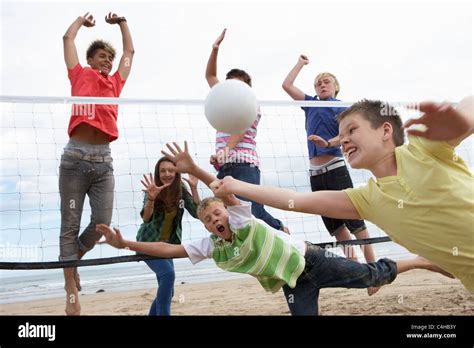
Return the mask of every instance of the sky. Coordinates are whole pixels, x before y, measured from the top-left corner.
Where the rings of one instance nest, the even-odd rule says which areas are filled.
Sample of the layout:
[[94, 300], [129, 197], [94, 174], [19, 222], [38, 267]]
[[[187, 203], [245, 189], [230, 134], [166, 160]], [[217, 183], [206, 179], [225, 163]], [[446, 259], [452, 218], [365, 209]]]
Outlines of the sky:
[[[100, 38], [110, 41], [121, 52], [120, 28], [105, 23], [104, 17], [110, 10], [127, 18], [136, 51], [131, 74], [121, 94], [124, 98], [177, 99], [204, 99], [209, 91], [204, 75], [212, 44], [223, 29], [227, 27], [227, 34], [219, 52], [218, 77], [222, 80], [230, 68], [242, 68], [253, 77], [253, 88], [259, 100], [290, 101], [280, 85], [301, 54], [309, 56], [310, 64], [304, 67], [294, 84], [308, 94], [314, 94], [313, 81], [318, 72], [329, 71], [338, 77], [341, 87], [339, 98], [344, 101], [354, 101], [364, 98], [376, 98], [393, 102], [414, 102], [428, 99], [458, 101], [473, 90], [473, 5], [468, 1], [459, 2], [435, 1], [366, 2], [350, 3], [339, 1], [243, 1], [234, 2], [140, 1], [24, 2], [0, 1], [0, 95], [47, 96], [70, 96], [70, 87], [63, 58], [62, 36], [74, 20], [88, 11], [96, 17], [95, 28], [81, 28], [76, 39], [80, 62], [85, 65], [85, 51], [92, 40]], [[58, 160], [67, 136], [66, 131], [69, 109], [68, 105], [44, 106], [15, 105], [14, 112], [2, 112], [0, 168], [3, 176], [0, 181], [0, 217], [3, 234], [0, 242], [44, 244], [51, 243], [51, 254], [40, 259], [52, 260], [57, 254], [57, 231], [59, 223], [57, 177]], [[205, 122], [191, 120], [189, 110], [175, 106], [170, 109], [143, 108], [137, 116], [133, 108], [120, 107], [123, 114], [119, 119], [120, 139], [112, 144], [117, 193], [113, 222], [128, 226], [128, 237], [133, 238], [140, 220], [138, 214], [142, 201], [140, 179], [142, 173], [152, 170], [165, 141], [192, 139], [194, 149], [204, 165], [212, 151], [214, 132]], [[308, 186], [306, 145], [303, 114], [299, 108], [288, 109], [267, 107], [264, 111], [258, 137], [263, 183], [294, 188], [300, 183]], [[297, 216], [290, 227], [304, 231], [314, 231], [314, 221], [307, 221]], [[356, 185], [366, 182], [367, 175], [351, 172]], [[11, 232], [21, 230], [21, 239]], [[469, 151], [463, 150], [462, 156], [469, 157]], [[185, 228], [186, 239], [192, 228]], [[319, 222], [318, 232], [325, 230]], [[26, 209], [29, 219], [23, 219]], [[190, 124], [198, 128], [188, 130]]]
[[179, 99], [204, 99], [209, 90], [204, 75], [206, 63], [214, 41], [224, 28], [229, 29], [219, 52], [218, 77], [223, 79], [227, 71], [237, 66], [252, 74], [255, 93], [260, 100], [290, 100], [280, 86], [286, 75], [296, 62], [300, 54], [308, 55], [310, 62], [302, 71], [295, 84], [308, 94], [313, 94], [313, 79], [320, 71], [330, 71], [338, 77], [341, 85], [340, 100], [353, 101], [363, 98], [378, 98], [390, 101], [414, 101], [425, 99], [458, 101], [462, 96], [472, 93], [473, 61], [472, 38], [473, 33], [472, 4], [468, 1], [456, 3], [445, 1], [403, 1], [395, 3], [380, 1], [350, 3], [339, 1], [256, 1], [155, 1], [83, 1], [79, 3], [54, 1], [1, 2], [1, 95], [69, 96], [70, 88], [63, 59], [62, 36], [76, 17], [90, 11], [97, 19], [95, 28], [81, 28], [76, 39], [80, 61], [85, 64], [85, 52], [92, 39], [102, 38], [110, 41], [121, 52], [121, 39], [119, 27], [106, 24], [103, 17], [110, 11], [126, 17], [131, 31], [136, 52], [131, 74], [121, 96], [128, 98]]

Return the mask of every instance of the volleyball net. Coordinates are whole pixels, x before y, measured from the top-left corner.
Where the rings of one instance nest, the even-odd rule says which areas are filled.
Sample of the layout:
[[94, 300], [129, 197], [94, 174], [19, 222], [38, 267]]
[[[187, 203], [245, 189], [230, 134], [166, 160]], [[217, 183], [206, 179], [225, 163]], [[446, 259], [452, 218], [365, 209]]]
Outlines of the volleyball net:
[[[155, 165], [167, 143], [188, 141], [190, 153], [199, 166], [214, 174], [216, 170], [209, 164], [209, 156], [215, 152], [215, 130], [209, 125], [204, 114], [204, 100], [169, 100], [61, 97], [12, 97], [0, 96], [1, 127], [0, 192], [0, 268], [9, 269], [57, 268], [65, 267], [67, 263], [59, 263], [60, 199], [58, 185], [59, 162], [65, 145], [68, 141], [67, 128], [71, 112], [71, 105], [119, 104], [118, 128], [120, 137], [111, 144], [115, 182], [114, 206], [111, 226], [119, 227], [124, 237], [133, 241], [142, 222], [140, 214], [143, 204], [143, 187], [140, 181], [144, 173], [153, 173]], [[261, 184], [281, 187], [302, 192], [311, 192], [308, 172], [309, 168], [304, 113], [300, 106], [348, 106], [352, 103], [331, 102], [260, 101], [262, 118], [258, 127], [257, 148], [260, 158]], [[267, 211], [287, 225], [294, 237], [316, 243], [331, 243], [335, 241], [327, 232], [319, 216], [279, 210], [266, 206]], [[98, 245], [86, 255], [85, 259], [103, 259], [102, 262], [81, 261], [82, 265], [133, 261], [138, 259], [132, 251], [114, 249], [107, 245]], [[183, 241], [196, 240], [209, 235], [200, 221], [193, 218], [186, 211], [183, 221]], [[381, 242], [389, 240], [383, 231], [368, 222], [369, 233], [373, 240], [362, 241], [357, 244]], [[355, 187], [365, 184], [372, 175], [367, 171], [349, 169]], [[456, 151], [470, 166], [473, 162], [469, 150], [473, 142], [469, 140]], [[81, 232], [90, 222], [90, 207], [86, 197], [81, 223]], [[202, 199], [213, 193], [199, 181], [198, 190]], [[406, 118], [407, 112], [403, 110], [407, 103], [394, 103], [401, 108], [402, 117]], [[41, 263], [37, 268], [27, 263]]]

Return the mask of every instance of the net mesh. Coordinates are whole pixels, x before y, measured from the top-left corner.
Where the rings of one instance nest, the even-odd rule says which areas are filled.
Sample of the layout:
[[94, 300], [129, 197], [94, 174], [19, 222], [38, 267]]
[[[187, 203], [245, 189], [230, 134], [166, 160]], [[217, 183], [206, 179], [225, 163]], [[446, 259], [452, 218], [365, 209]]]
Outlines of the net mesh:
[[[60, 208], [58, 185], [58, 168], [63, 149], [68, 140], [67, 129], [72, 101], [78, 98], [41, 98], [37, 97], [17, 100], [2, 98], [0, 105], [1, 116], [0, 203], [1, 262], [57, 261], [59, 252]], [[140, 181], [144, 173], [154, 172], [154, 167], [166, 143], [188, 141], [190, 151], [195, 161], [208, 172], [216, 173], [209, 163], [209, 156], [214, 152], [215, 130], [210, 127], [204, 115], [203, 101], [183, 100], [179, 101], [151, 100], [118, 100], [119, 108], [118, 127], [120, 135], [118, 140], [111, 144], [115, 179], [115, 193], [112, 226], [119, 226], [126, 239], [134, 239], [142, 221], [139, 214], [143, 203], [142, 185]], [[261, 184], [283, 187], [302, 192], [310, 192], [304, 114], [300, 105], [324, 106], [324, 103], [304, 102], [261, 101], [262, 118], [258, 127], [257, 148], [261, 162]], [[320, 216], [278, 210], [266, 206], [267, 211], [284, 223], [295, 237], [317, 243], [334, 241], [325, 228]], [[209, 235], [200, 221], [193, 218], [186, 212], [183, 221], [183, 240], [188, 241], [202, 238]], [[128, 251], [114, 249], [106, 245], [99, 245], [87, 254], [87, 258], [100, 258], [133, 254]], [[349, 169], [355, 187], [365, 184], [372, 175], [367, 171]], [[472, 165], [472, 140], [468, 140], [458, 148], [457, 152], [468, 164]], [[89, 224], [90, 208], [86, 197], [81, 223], [81, 231]], [[367, 223], [371, 237], [384, 237], [385, 233], [372, 224]], [[212, 195], [209, 189], [200, 182], [198, 188], [201, 198]], [[97, 102], [97, 98], [79, 98], [83, 102]], [[383, 254], [385, 246], [375, 252]], [[351, 103], [339, 103], [341, 107]]]

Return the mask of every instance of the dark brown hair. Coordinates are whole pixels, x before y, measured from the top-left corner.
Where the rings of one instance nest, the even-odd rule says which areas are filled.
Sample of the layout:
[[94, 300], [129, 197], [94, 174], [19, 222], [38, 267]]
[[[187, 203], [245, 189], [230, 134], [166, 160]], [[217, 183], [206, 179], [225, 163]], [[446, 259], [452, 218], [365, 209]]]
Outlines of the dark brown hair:
[[227, 79], [236, 79], [234, 78], [240, 79], [251, 87], [252, 87], [252, 83], [251, 78], [249, 74], [243, 70], [239, 69], [232, 69], [227, 73], [226, 78]]
[[110, 43], [103, 40], [96, 40], [92, 42], [87, 50], [86, 55], [86, 59], [93, 58], [96, 53], [99, 49], [102, 49], [106, 51], [112, 55], [112, 59], [115, 59], [116, 53], [115, 49], [114, 48]]
[[[171, 185], [163, 189], [157, 197], [156, 197], [154, 205], [154, 212], [166, 211], [167, 212], [173, 211], [179, 203], [182, 198], [184, 189], [185, 191], [186, 189], [181, 180], [181, 174], [177, 172], [175, 178]], [[166, 162], [174, 163], [165, 157], [160, 158], [155, 166], [154, 179], [155, 177], [155, 184], [158, 186], [162, 186], [163, 184], [160, 179], [160, 167], [161, 163]]]
[[389, 104], [381, 101], [376, 101], [364, 99], [354, 104], [337, 116], [337, 121], [340, 123], [343, 119], [349, 115], [356, 113], [360, 115], [365, 119], [369, 121], [372, 128], [377, 129], [386, 122], [390, 123], [393, 129], [392, 139], [396, 147], [404, 144], [405, 136], [402, 128], [402, 120], [397, 110]]

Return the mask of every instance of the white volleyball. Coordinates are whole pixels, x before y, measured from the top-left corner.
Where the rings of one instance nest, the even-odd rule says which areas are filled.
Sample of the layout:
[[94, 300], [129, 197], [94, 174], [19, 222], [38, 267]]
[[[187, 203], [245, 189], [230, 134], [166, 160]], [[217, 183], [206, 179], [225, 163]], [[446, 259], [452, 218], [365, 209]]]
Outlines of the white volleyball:
[[239, 80], [234, 79], [230, 79], [219, 83], [214, 86], [209, 93], [205, 101], [205, 114], [210, 124], [217, 130], [225, 133], [234, 134], [241, 134], [254, 123], [257, 117], [258, 107], [256, 97], [251, 88], [245, 83]]

